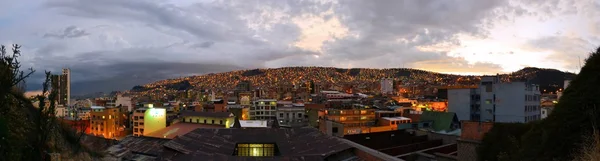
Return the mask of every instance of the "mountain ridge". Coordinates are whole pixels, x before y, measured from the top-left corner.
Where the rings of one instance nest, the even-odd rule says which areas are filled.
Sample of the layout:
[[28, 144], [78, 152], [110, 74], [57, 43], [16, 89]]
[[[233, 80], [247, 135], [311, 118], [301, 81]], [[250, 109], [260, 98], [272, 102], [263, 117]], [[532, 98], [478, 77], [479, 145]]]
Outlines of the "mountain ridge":
[[[131, 91], [145, 91], [160, 88], [179, 90], [194, 89], [231, 89], [238, 83], [242, 81], [250, 81], [253, 85], [269, 87], [274, 87], [280, 84], [292, 84], [313, 81], [319, 83], [340, 83], [344, 84], [349, 83], [376, 83], [382, 78], [388, 77], [407, 82], [426, 82], [432, 85], [462, 85], [471, 84], [480, 77], [486, 75], [468, 75], [448, 74], [409, 68], [386, 68], [382, 69], [368, 68], [347, 68], [325, 67], [282, 67], [280, 68], [262, 68], [230, 71], [228, 72], [214, 73], [161, 80], [142, 85], [134, 86]], [[562, 88], [564, 80], [574, 77], [574, 73], [566, 72], [555, 69], [530, 67], [527, 67], [511, 73], [499, 74], [503, 79], [513, 81], [526, 81], [537, 84], [541, 86], [540, 90], [555, 91]], [[459, 81], [465, 79], [470, 81]]]

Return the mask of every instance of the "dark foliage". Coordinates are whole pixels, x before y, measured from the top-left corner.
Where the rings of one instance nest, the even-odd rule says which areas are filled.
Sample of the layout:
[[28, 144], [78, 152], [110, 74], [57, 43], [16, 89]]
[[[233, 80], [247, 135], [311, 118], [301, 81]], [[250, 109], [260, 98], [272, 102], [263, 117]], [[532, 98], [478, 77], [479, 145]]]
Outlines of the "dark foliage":
[[356, 76], [360, 74], [361, 70], [362, 69], [352, 68], [351, 70], [350, 68], [348, 74], [352, 76]]
[[[585, 138], [592, 135], [596, 129], [600, 129], [600, 109], [600, 67], [600, 47], [592, 53], [581, 70], [581, 71], [573, 80], [569, 86], [564, 92], [558, 103], [551, 114], [545, 119], [538, 122], [523, 124], [515, 124], [508, 127], [494, 125], [493, 130], [487, 133], [479, 153], [480, 157], [485, 160], [573, 160], [576, 155], [580, 154], [579, 150], [584, 146]], [[508, 133], [512, 129], [518, 131]], [[527, 132], [521, 135], [523, 131]]]
[[558, 70], [552, 69], [544, 69], [538, 68], [528, 67], [513, 73], [514, 74], [529, 73], [533, 73], [534, 75], [525, 79], [517, 80], [520, 81], [529, 81], [530, 83], [539, 84], [541, 90], [545, 89], [548, 91], [557, 91], [560, 89], [564, 89], [564, 80], [570, 80], [574, 78], [575, 74], [567, 72], [563, 72]]
[[[38, 107], [34, 107], [31, 99], [25, 97], [23, 91], [17, 88], [26, 78], [34, 72], [31, 68], [29, 72], [24, 72], [20, 70], [20, 63], [16, 60], [20, 54], [19, 45], [13, 45], [13, 55], [8, 55], [4, 46], [0, 46], [0, 161], [5, 160], [13, 161], [24, 160], [48, 160], [49, 153], [58, 152], [65, 148], [62, 145], [66, 142], [71, 145], [80, 143], [77, 141], [69, 143], [64, 140], [66, 133], [62, 133], [58, 130], [61, 126], [55, 117], [55, 100], [57, 93], [50, 88], [51, 80], [51, 76], [50, 72], [46, 72], [46, 78], [43, 84], [43, 95], [39, 95], [34, 99], [40, 102]], [[45, 104], [48, 99], [49, 105]]]
[[511, 123], [495, 123], [494, 126], [484, 137], [481, 145], [478, 149], [479, 159], [487, 161], [508, 161], [519, 160], [520, 156], [519, 149], [521, 146], [520, 138], [530, 129], [533, 124]]
[[263, 72], [259, 69], [252, 69], [254, 70], [249, 70], [242, 73], [242, 77], [243, 76], [247, 77], [254, 76], [260, 75], [265, 73]]
[[184, 90], [191, 89], [192, 87], [192, 86], [189, 81], [185, 80], [177, 83], [171, 84], [168, 86], [167, 85], [167, 89], [180, 90]]
[[575, 78], [563, 94], [551, 115], [543, 121], [543, 124], [534, 127], [523, 139], [526, 143], [523, 148], [524, 154], [530, 153], [523, 159], [532, 160], [549, 160], [553, 159], [562, 160], [572, 160], [581, 145], [585, 136], [591, 136], [594, 129], [600, 129], [600, 119], [597, 118], [600, 116], [600, 83], [600, 47], [593, 53], [591, 53], [581, 71]]
[[131, 90], [131, 91], [138, 92], [147, 90], [144, 86], [136, 85], [138, 86], [134, 86]]

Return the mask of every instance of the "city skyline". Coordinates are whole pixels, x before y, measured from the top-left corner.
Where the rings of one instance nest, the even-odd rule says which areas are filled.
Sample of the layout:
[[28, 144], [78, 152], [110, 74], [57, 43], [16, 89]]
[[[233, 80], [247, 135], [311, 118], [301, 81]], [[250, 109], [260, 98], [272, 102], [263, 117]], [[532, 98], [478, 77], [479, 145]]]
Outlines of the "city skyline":
[[345, 68], [413, 68], [445, 73], [462, 74], [491, 74], [512, 72], [528, 66], [559, 69], [565, 71], [577, 72], [580, 63], [595, 46], [590, 44], [599, 43], [600, 21], [595, 19], [600, 14], [597, 2], [591, 1], [562, 0], [537, 2], [519, 1], [357, 1], [206, 1], [195, 3], [188, 1], [95, 1], [73, 1], [61, 0], [49, 1], [35, 0], [24, 2], [15, 2], [5, 5], [8, 9], [0, 12], [0, 34], [5, 35], [0, 40], [3, 44], [17, 43], [23, 45], [23, 66], [37, 69], [36, 75], [28, 80], [28, 87], [40, 84], [44, 69], [59, 72], [61, 68], [71, 68], [74, 86], [97, 84], [115, 85], [124, 84], [122, 88], [168, 78], [255, 68], [272, 68], [290, 66], [329, 66]]

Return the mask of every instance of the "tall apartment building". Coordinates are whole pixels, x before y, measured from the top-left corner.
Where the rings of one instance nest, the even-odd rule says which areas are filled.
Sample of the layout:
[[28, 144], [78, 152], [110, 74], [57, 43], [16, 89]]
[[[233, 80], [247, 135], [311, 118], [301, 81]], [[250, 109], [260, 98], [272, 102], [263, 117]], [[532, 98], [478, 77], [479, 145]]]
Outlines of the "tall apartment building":
[[531, 84], [524, 82], [501, 82], [498, 76], [488, 76], [482, 78], [479, 87], [475, 88], [451, 89], [448, 90], [448, 112], [455, 112], [460, 120], [464, 120], [490, 122], [528, 122], [541, 119], [540, 112], [540, 103], [541, 95], [538, 85]]
[[71, 85], [70, 87], [71, 79], [70, 75], [71, 77], [70, 69], [62, 69], [62, 74], [58, 75], [53, 75], [51, 76], [52, 88], [58, 91], [57, 100], [57, 105], [61, 105], [67, 108], [70, 104], [70, 91]]
[[165, 108], [154, 108], [151, 104], [146, 108], [140, 108], [135, 110], [133, 114], [133, 136], [143, 136], [153, 132], [157, 131], [166, 127], [167, 123], [167, 114]]
[[393, 93], [394, 88], [393, 83], [393, 79], [389, 78], [385, 78], [381, 79], [381, 87], [380, 87], [382, 95], [383, 94], [389, 94]]
[[124, 119], [121, 112], [119, 108], [109, 108], [98, 106], [92, 106], [90, 114], [91, 115], [90, 124], [91, 128], [90, 129], [92, 134], [97, 136], [101, 136], [105, 138], [109, 138], [111, 139], [125, 135], [124, 134]]
[[51, 78], [51, 86], [52, 90], [57, 90], [56, 107], [56, 116], [59, 117], [64, 117], [69, 115], [68, 106], [69, 108], [71, 104], [70, 99], [70, 69], [62, 69], [62, 74], [58, 75], [52, 75]]
[[274, 120], [278, 117], [276, 117], [277, 105], [277, 100], [273, 99], [258, 99], [260, 100], [253, 101], [252, 105], [250, 108], [249, 112], [250, 120]]

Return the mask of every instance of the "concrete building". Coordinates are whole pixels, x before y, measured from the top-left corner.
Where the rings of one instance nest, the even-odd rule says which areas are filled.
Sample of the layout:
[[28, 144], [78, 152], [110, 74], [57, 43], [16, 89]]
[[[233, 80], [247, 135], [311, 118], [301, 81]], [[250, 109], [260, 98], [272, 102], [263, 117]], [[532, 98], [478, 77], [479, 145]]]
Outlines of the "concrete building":
[[116, 106], [120, 106], [125, 109], [129, 112], [133, 111], [134, 107], [132, 102], [131, 97], [124, 96], [120, 94], [118, 94], [116, 98], [115, 104]]
[[71, 76], [70, 69], [67, 68], [62, 70], [62, 74], [60, 75], [52, 75], [51, 78], [51, 86], [53, 89], [57, 89], [57, 95], [56, 99], [57, 99], [56, 105], [58, 106], [69, 107], [71, 104], [70, 100], [71, 92], [70, 94], [71, 88], [70, 84], [71, 82]]
[[244, 106], [242, 106], [238, 104], [233, 104], [235, 105], [227, 105], [227, 110], [232, 113], [233, 113], [235, 117], [236, 117], [240, 120], [248, 120], [249, 118], [249, 109], [251, 108]]
[[393, 83], [393, 79], [389, 78], [383, 78], [381, 81], [381, 93], [384, 94], [389, 94], [393, 93], [394, 89]]
[[277, 119], [277, 112], [276, 114], [277, 108], [277, 100], [273, 99], [258, 99], [260, 100], [253, 101], [252, 105], [250, 108], [249, 112], [250, 120], [273, 120]]
[[528, 122], [540, 119], [540, 101], [541, 95], [538, 85], [531, 84], [524, 82], [501, 82], [498, 76], [488, 76], [482, 78], [481, 82], [478, 88], [452, 89], [448, 89], [448, 112], [455, 112], [460, 120], [465, 120], [491, 122]]
[[152, 106], [148, 106], [150, 107], [136, 109], [133, 114], [133, 136], [144, 136], [153, 132], [157, 131], [166, 127], [167, 123], [167, 114], [165, 108], [155, 108]]
[[90, 114], [92, 110], [92, 108], [90, 107], [80, 107], [82, 108], [77, 108], [75, 114], [76, 112], [76, 118], [80, 119], [81, 120], [89, 120], [90, 118]]
[[108, 108], [100, 106], [92, 106], [90, 114], [91, 116], [90, 122], [91, 129], [90, 127], [91, 134], [102, 137], [112, 139], [119, 137], [124, 135], [124, 119], [119, 108]]
[[293, 103], [293, 104], [283, 105], [282, 106], [277, 108], [277, 119], [279, 122], [279, 126], [284, 127], [299, 127], [306, 126], [308, 123], [308, 115], [306, 115], [306, 111], [303, 103]]
[[[319, 130], [328, 135], [343, 137], [343, 136], [348, 135], [360, 134], [386, 131], [397, 130], [397, 126], [379, 125], [377, 120], [380, 119], [376, 114], [375, 109], [321, 109], [324, 111], [324, 115], [319, 121]], [[384, 117], [387, 115], [379, 115]]]
[[230, 128], [231, 124], [232, 126], [235, 118], [233, 114], [229, 112], [205, 112], [185, 111], [181, 111], [181, 116], [179, 121], [185, 123], [193, 123], [197, 124], [214, 125], [221, 126], [225, 128]]
[[61, 118], [68, 116], [69, 116], [69, 112], [68, 108], [62, 105], [59, 105], [55, 107], [56, 117]]

